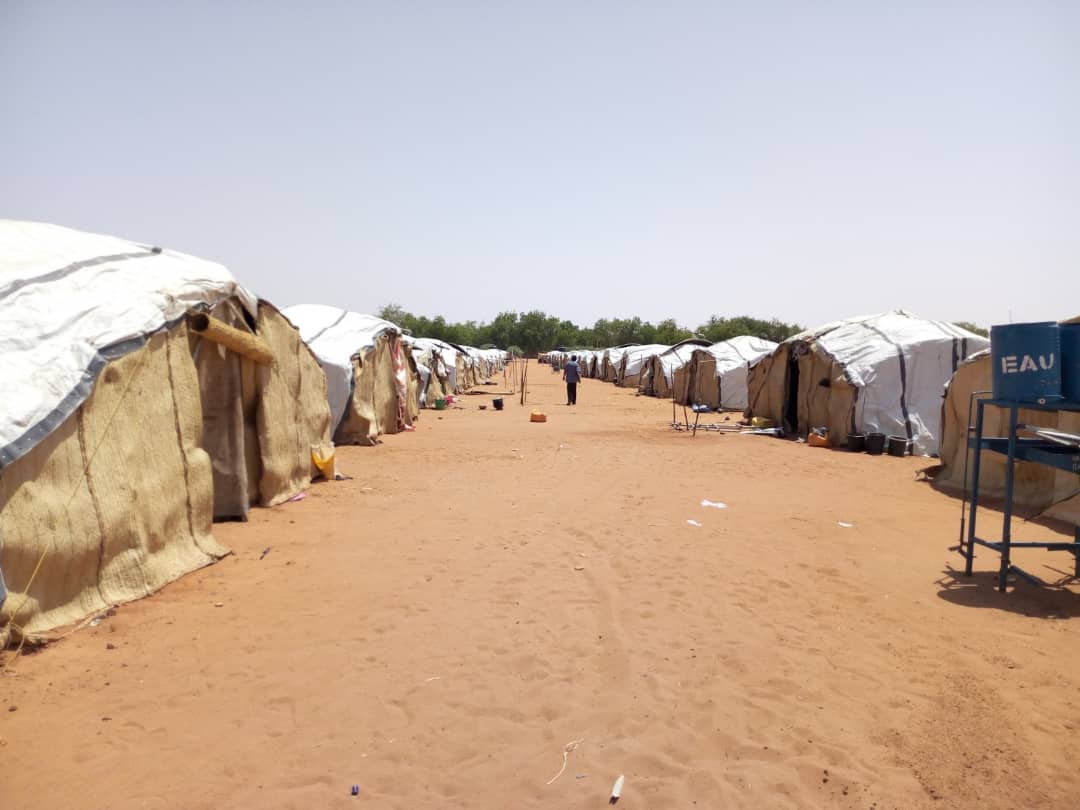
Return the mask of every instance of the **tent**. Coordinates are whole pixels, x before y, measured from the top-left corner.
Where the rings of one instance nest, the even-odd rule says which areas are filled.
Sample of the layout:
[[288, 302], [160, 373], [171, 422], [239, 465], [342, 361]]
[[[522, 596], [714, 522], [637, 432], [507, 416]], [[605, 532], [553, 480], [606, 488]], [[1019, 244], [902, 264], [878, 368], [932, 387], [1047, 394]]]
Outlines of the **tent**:
[[[990, 351], [982, 351], [962, 362], [949, 382], [942, 408], [940, 454], [942, 467], [934, 479], [934, 485], [951, 492], [969, 491], [972, 473], [967, 442], [969, 424], [974, 426], [975, 408], [971, 402], [973, 393], [992, 391]], [[1080, 526], [1080, 484], [1076, 475], [1044, 465], [1017, 461], [1014, 472], [1014, 503], [1042, 510], [1044, 515]], [[1006, 460], [1004, 454], [983, 451], [980, 466], [980, 497], [1003, 499], [1005, 492]], [[1019, 423], [1057, 428], [1067, 432], [1080, 433], [1080, 414], [1066, 411], [1020, 410], [1018, 416]], [[1005, 436], [1008, 430], [1008, 413], [993, 407], [986, 407], [984, 413], [984, 436]], [[989, 398], [984, 392], [979, 398]]]
[[436, 388], [431, 387], [433, 382], [438, 385], [439, 380], [438, 367], [440, 362], [437, 356], [430, 348], [422, 346], [413, 338], [407, 335], [403, 335], [402, 340], [409, 348], [416, 367], [418, 377], [417, 386], [417, 406], [422, 409], [429, 406], [428, 395], [432, 394], [432, 402], [435, 398]]
[[806, 435], [812, 426], [828, 427], [833, 444], [845, 444], [849, 432], [877, 432], [908, 437], [914, 454], [931, 455], [937, 454], [945, 383], [966, 357], [989, 346], [989, 340], [949, 323], [921, 318], [899, 309], [880, 314], [849, 319], [809, 330], [780, 343], [773, 353], [751, 368], [748, 377], [748, 415], [771, 418], [790, 432]]
[[666, 351], [673, 347], [663, 344], [647, 344], [633, 347], [624, 352], [618, 367], [616, 382], [620, 387], [638, 388], [640, 377], [651, 358]]
[[750, 336], [739, 336], [728, 340], [719, 342], [705, 348], [694, 348], [688, 362], [673, 371], [673, 381], [669, 383], [671, 389], [668, 393], [684, 404], [706, 405], [710, 407], [744, 411], [748, 405], [747, 380], [750, 369], [763, 358], [769, 356], [778, 346], [774, 342]]
[[604, 354], [604, 350], [593, 350], [588, 360], [588, 366], [583, 368], [583, 375], [591, 378], [600, 378], [602, 373], [602, 369]]
[[286, 316], [296, 324], [302, 337], [316, 355], [326, 375], [329, 404], [334, 432], [334, 441], [341, 444], [375, 445], [382, 434], [392, 434], [411, 428], [418, 414], [419, 375], [408, 344], [402, 340], [401, 329], [387, 320], [324, 305], [295, 305], [284, 310]]
[[670, 347], [661, 353], [652, 355], [647, 358], [639, 376], [638, 389], [641, 394], [668, 398], [672, 393], [676, 371], [688, 363], [694, 350], [709, 346], [708, 340], [688, 339]]
[[151, 246], [40, 223], [0, 221], [0, 376], [6, 391], [0, 406], [0, 565], [10, 592], [0, 617], [0, 646], [19, 632], [40, 632], [78, 620], [115, 604], [142, 597], [228, 552], [210, 533], [213, 518], [243, 517], [252, 504], [274, 505], [308, 487], [313, 474], [310, 447], [330, 438], [324, 375], [292, 325], [272, 306], [255, 298], [221, 265]]
[[402, 338], [410, 348], [421, 377], [419, 401], [421, 407], [431, 407], [436, 399], [443, 398], [449, 394], [459, 393], [501, 371], [506, 365], [506, 353], [500, 350], [456, 346], [440, 340], [406, 336]]
[[435, 377], [429, 387], [428, 406], [432, 405], [435, 399], [451, 394], [462, 393], [468, 386], [466, 379], [466, 359], [462, 348], [438, 339], [422, 338], [411, 338], [410, 341], [415, 350], [419, 350], [421, 357], [431, 364], [435, 372]]
[[639, 344], [625, 344], [625, 345], [609, 348], [603, 351], [603, 355], [600, 363], [599, 378], [609, 382], [618, 382], [619, 378], [619, 371], [622, 366], [624, 357], [631, 349], [636, 348]]

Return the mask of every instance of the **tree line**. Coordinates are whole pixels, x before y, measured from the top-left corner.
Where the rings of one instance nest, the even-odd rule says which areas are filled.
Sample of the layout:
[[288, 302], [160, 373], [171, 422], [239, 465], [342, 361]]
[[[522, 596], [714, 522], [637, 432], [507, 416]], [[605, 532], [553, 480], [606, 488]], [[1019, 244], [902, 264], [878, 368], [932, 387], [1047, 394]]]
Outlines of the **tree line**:
[[[391, 303], [379, 309], [376, 315], [398, 325], [412, 335], [443, 340], [450, 343], [479, 347], [491, 346], [515, 350], [520, 354], [533, 355], [560, 347], [572, 348], [602, 348], [632, 343], [672, 345], [688, 338], [701, 338], [713, 343], [744, 335], [780, 342], [804, 330], [803, 326], [774, 319], [765, 320], [748, 316], [723, 317], [714, 315], [693, 330], [680, 325], [673, 319], [666, 319], [656, 324], [637, 318], [598, 319], [591, 327], [580, 327], [568, 320], [560, 319], [538, 310], [500, 313], [490, 322], [467, 321], [453, 324], [439, 315], [433, 318], [408, 312], [399, 304]], [[956, 324], [982, 335], [989, 333], [970, 323], [961, 321]]]
[[439, 339], [452, 343], [480, 347], [491, 346], [518, 350], [527, 356], [561, 347], [574, 348], [601, 348], [631, 343], [671, 345], [692, 337], [717, 342], [741, 335], [750, 335], [779, 342], [803, 330], [803, 326], [781, 322], [776, 319], [764, 320], [746, 316], [726, 318], [715, 315], [693, 330], [680, 325], [673, 319], [666, 319], [656, 324], [637, 318], [598, 319], [591, 327], [580, 327], [569, 320], [561, 319], [538, 310], [500, 313], [490, 322], [467, 321], [453, 324], [440, 315], [433, 318], [411, 313], [395, 302], [378, 309], [377, 316], [396, 324], [415, 336]]

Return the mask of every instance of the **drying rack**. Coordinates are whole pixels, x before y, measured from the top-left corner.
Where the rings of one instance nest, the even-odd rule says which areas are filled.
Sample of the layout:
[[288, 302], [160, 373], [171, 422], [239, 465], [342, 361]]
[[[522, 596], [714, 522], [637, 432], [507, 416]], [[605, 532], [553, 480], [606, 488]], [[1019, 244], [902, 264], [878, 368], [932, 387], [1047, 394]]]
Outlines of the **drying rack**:
[[[742, 432], [746, 429], [735, 424], [723, 423], [700, 422], [701, 414], [718, 413], [723, 413], [723, 411], [700, 405], [694, 405], [688, 406], [684, 403], [679, 403], [672, 398], [672, 416], [671, 427], [677, 431], [689, 431], [693, 437], [699, 429], [707, 432], [730, 433]], [[681, 406], [683, 414], [683, 420], [679, 422], [677, 410]], [[691, 413], [694, 417], [691, 422]]]

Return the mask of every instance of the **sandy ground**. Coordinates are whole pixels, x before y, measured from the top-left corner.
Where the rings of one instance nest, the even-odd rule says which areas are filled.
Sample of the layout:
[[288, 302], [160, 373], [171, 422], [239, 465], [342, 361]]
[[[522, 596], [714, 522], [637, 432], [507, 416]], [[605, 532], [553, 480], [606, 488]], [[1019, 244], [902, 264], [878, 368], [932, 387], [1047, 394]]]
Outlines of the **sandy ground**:
[[[488, 396], [465, 396], [462, 409], [425, 413], [416, 433], [389, 437], [381, 447], [341, 449], [340, 465], [355, 480], [316, 485], [303, 501], [253, 513], [251, 522], [216, 529], [236, 554], [34, 655], [21, 658], [0, 679], [0, 807], [8, 808], [596, 808], [605, 806], [614, 778], [625, 773], [622, 808], [761, 808], [1078, 807], [1080, 726], [1079, 589], [993, 591], [995, 560], [984, 554], [972, 581], [955, 577], [959, 503], [914, 479], [927, 460], [852, 455], [754, 436], [676, 433], [667, 428], [671, 405], [591, 380], [582, 385], [577, 408], [566, 408], [555, 374], [534, 366], [529, 403], [550, 413], [547, 424], [533, 424], [515, 401], [502, 413], [477, 408]], [[1072, 565], [1068, 555], [1031, 552], [1019, 560], [1045, 579], [1059, 579]]]

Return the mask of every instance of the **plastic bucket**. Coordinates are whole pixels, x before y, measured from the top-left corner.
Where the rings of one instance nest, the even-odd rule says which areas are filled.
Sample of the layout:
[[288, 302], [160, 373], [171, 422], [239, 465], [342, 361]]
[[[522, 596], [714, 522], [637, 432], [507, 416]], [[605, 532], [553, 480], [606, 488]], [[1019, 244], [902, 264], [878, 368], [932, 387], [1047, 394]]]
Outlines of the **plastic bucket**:
[[860, 433], [849, 433], [847, 439], [847, 449], [852, 452], [861, 452], [865, 450], [866, 444], [866, 438], [864, 434]]
[[1065, 398], [1072, 402], [1080, 402], [1080, 324], [1062, 324], [1059, 329], [1062, 357], [1062, 392]]
[[911, 443], [909, 439], [905, 436], [894, 436], [888, 436], [887, 449], [888, 454], [892, 456], [901, 457], [907, 455], [909, 447]]
[[441, 411], [446, 410], [447, 406], [447, 399], [440, 398], [435, 400], [435, 410]]
[[495, 398], [492, 400], [492, 404], [495, 410], [499, 411], [503, 410], [504, 403], [502, 398]]
[[881, 455], [884, 451], [886, 442], [886, 438], [885, 434], [875, 432], [866, 434], [865, 440], [866, 452], [872, 455]]
[[991, 333], [992, 387], [994, 399], [1027, 402], [1035, 402], [1058, 399], [1062, 396], [1061, 330], [1056, 322], [1041, 322], [992, 326]]

